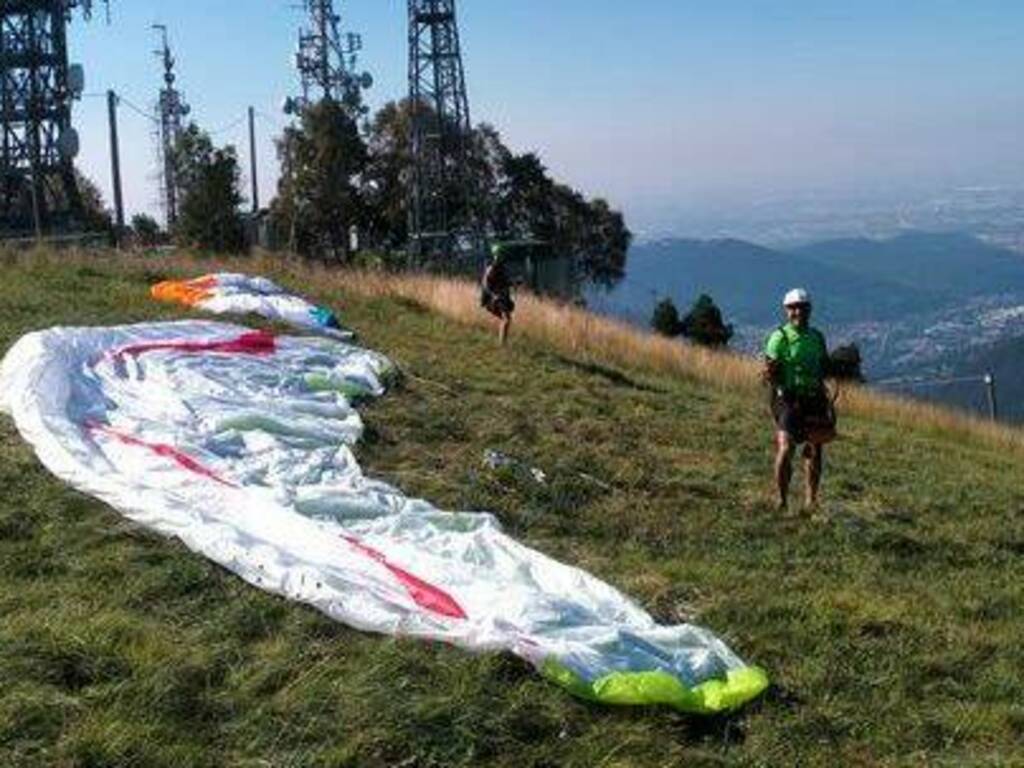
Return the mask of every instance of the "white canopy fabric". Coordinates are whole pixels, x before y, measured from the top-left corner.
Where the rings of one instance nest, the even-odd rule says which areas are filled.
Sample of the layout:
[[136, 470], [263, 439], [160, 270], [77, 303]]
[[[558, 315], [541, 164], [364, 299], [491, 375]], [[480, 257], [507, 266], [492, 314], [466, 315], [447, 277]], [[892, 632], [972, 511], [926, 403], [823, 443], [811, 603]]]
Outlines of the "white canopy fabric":
[[269, 279], [237, 273], [213, 273], [189, 280], [171, 280], [158, 283], [151, 288], [151, 295], [158, 300], [177, 303], [215, 314], [257, 314], [269, 320], [285, 323], [306, 331], [341, 339], [351, 339], [352, 333], [342, 328], [335, 314], [328, 308], [315, 305], [303, 298], [288, 292]]
[[382, 634], [437, 639], [478, 651], [507, 650], [523, 658], [577, 695], [618, 704], [664, 703], [691, 712], [717, 712], [738, 707], [761, 692], [768, 683], [763, 672], [748, 666], [711, 632], [693, 625], [658, 626], [647, 613], [612, 587], [582, 571], [556, 562], [508, 537], [491, 514], [447, 512], [364, 475], [352, 451], [364, 428], [353, 402], [382, 395], [395, 369], [386, 358], [369, 350], [328, 338], [287, 338], [216, 322], [191, 321], [106, 328], [56, 328], [22, 337], [0, 364], [0, 403], [46, 467], [59, 478], [157, 532], [174, 537], [258, 587], [309, 604], [349, 626]]

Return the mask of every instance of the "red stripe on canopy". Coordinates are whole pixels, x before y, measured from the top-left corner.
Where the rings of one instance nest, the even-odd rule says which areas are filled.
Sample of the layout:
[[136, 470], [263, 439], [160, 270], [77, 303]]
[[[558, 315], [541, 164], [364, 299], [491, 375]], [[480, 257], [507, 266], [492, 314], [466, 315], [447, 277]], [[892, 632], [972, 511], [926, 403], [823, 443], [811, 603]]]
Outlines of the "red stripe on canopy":
[[197, 353], [210, 352], [230, 354], [267, 355], [276, 352], [276, 342], [273, 334], [266, 331], [254, 331], [242, 334], [236, 338], [222, 341], [172, 341], [146, 342], [130, 345], [114, 350], [111, 354], [116, 357], [135, 356], [155, 351], [177, 351], [185, 353]]
[[417, 605], [432, 612], [451, 618], [463, 620], [469, 617], [455, 599], [439, 588], [428, 583], [405, 570], [389, 563], [383, 554], [352, 537], [342, 537], [359, 552], [381, 564], [400, 581]]
[[159, 443], [150, 443], [97, 422], [91, 421], [84, 425], [87, 430], [100, 433], [111, 437], [126, 445], [142, 447], [159, 456], [170, 459], [187, 471], [202, 476], [229, 487], [237, 487], [232, 483], [222, 478], [214, 472], [183, 452], [170, 445]]

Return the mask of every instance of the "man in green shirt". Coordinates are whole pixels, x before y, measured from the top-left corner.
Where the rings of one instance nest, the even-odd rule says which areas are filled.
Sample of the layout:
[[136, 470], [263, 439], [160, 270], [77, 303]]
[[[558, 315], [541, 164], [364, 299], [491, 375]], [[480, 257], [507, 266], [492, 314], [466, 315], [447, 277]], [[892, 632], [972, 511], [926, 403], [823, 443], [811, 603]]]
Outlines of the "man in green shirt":
[[823, 445], [835, 438], [835, 413], [825, 388], [825, 380], [830, 365], [824, 334], [810, 326], [811, 302], [809, 294], [804, 289], [794, 289], [787, 294], [783, 302], [788, 322], [774, 331], [768, 338], [765, 350], [765, 377], [773, 389], [772, 408], [776, 424], [777, 454], [775, 464], [775, 478], [778, 490], [780, 509], [786, 509], [792, 473], [792, 459], [797, 445], [803, 443], [807, 506], [816, 506], [823, 467]]

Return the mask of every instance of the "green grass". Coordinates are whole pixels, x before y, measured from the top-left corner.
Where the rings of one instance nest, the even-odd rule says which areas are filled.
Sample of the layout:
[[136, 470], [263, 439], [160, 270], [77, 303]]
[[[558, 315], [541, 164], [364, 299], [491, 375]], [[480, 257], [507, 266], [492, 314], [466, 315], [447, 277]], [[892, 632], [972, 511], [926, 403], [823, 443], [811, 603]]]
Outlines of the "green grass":
[[[448, 647], [361, 634], [253, 588], [181, 547], [129, 524], [108, 508], [69, 489], [45, 472], [5, 418], [0, 429], [0, 766], [387, 766], [1024, 765], [1024, 581], [1024, 498], [1019, 455], [976, 441], [852, 417], [842, 421], [843, 439], [829, 451], [823, 508], [818, 514], [782, 517], [773, 510], [770, 484], [771, 434], [763, 402], [690, 381], [577, 360], [518, 337], [503, 351], [486, 332], [445, 321], [406, 301], [337, 294], [292, 269], [284, 281], [334, 304], [367, 345], [393, 356], [407, 374], [398, 390], [364, 409], [368, 431], [359, 455], [367, 472], [449, 508], [493, 510], [516, 537], [623, 588], [663, 621], [694, 620], [719, 632], [744, 658], [767, 669], [775, 685], [766, 697], [735, 718], [705, 720], [662, 710], [610, 710], [574, 700], [511, 656], [474, 656]], [[28, 331], [57, 324], [111, 324], [188, 315], [148, 300], [147, 285], [171, 271], [201, 272], [209, 264], [74, 259], [65, 268], [51, 258], [0, 260], [0, 351]], [[481, 461], [487, 448], [500, 449], [546, 471], [551, 481], [541, 487], [519, 470], [487, 470]]]

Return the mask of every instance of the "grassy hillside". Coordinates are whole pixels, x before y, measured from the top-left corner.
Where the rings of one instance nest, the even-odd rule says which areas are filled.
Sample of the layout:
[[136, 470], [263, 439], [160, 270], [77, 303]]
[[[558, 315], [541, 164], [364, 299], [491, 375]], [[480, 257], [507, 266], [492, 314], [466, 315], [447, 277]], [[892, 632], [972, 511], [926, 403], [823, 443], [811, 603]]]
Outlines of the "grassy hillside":
[[[359, 456], [368, 472], [451, 508], [494, 510], [516, 537], [620, 586], [665, 622], [695, 620], [716, 630], [746, 659], [767, 668], [776, 686], [738, 717], [709, 721], [658, 710], [605, 710], [573, 699], [509, 656], [474, 656], [443, 646], [364, 635], [249, 587], [174, 543], [131, 526], [102, 504], [72, 492], [45, 472], [5, 418], [0, 425], [0, 766], [321, 766], [1011, 765], [1024, 763], [1024, 587], [1019, 576], [1024, 537], [1021, 433], [986, 427], [937, 411], [856, 394], [849, 399], [840, 442], [829, 452], [824, 507], [815, 515], [777, 515], [770, 493], [770, 432], [764, 406], [744, 361], [695, 353], [599, 320], [525, 300], [510, 348], [499, 349], [474, 308], [471, 288], [451, 284], [279, 269], [265, 262], [242, 264], [334, 305], [367, 344], [392, 356], [406, 372], [405, 385], [365, 411], [369, 431]], [[149, 302], [146, 286], [160, 277], [209, 271], [211, 262], [0, 256], [0, 351], [26, 331], [58, 324], [108, 324], [187, 315]], [[547, 487], [513, 471], [492, 472], [481, 465], [486, 448], [504, 450], [549, 473]]]

